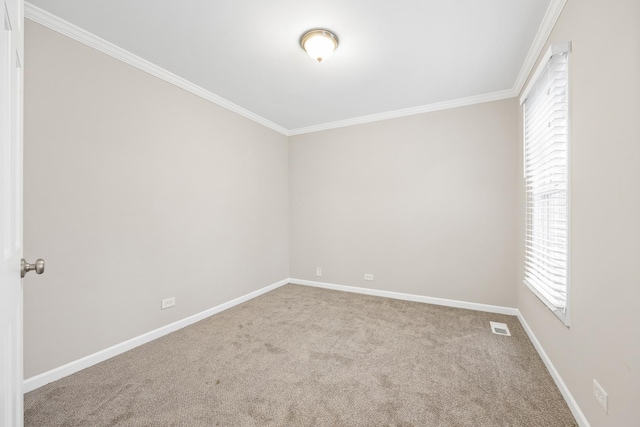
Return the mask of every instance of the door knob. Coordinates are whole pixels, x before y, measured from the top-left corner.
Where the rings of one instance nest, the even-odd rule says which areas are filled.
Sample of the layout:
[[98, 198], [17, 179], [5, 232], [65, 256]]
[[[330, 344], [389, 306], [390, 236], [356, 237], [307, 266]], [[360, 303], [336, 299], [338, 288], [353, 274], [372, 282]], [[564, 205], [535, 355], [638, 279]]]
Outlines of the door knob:
[[21, 261], [21, 277], [24, 278], [26, 274], [30, 271], [34, 270], [38, 274], [42, 274], [45, 269], [45, 261], [42, 259], [38, 259], [34, 264], [30, 264], [26, 262], [24, 258]]

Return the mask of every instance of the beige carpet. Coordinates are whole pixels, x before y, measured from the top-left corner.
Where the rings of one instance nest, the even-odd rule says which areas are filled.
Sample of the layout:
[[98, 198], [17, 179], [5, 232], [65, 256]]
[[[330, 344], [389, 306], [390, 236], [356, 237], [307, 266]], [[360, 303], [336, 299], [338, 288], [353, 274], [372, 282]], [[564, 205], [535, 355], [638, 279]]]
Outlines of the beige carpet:
[[[576, 426], [574, 419], [540, 358], [515, 317], [464, 310], [293, 285], [286, 286], [25, 395], [25, 426], [475, 426]], [[489, 320], [507, 323], [512, 333], [511, 338], [490, 333]]]

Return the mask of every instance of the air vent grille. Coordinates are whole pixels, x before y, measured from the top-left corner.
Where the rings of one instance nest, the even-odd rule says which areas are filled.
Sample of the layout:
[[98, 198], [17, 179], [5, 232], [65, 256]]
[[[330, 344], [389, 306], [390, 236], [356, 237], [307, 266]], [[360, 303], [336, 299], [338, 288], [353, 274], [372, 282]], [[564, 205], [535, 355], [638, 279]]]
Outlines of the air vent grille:
[[494, 334], [502, 335], [507, 336], [511, 336], [510, 332], [506, 324], [504, 323], [494, 322], [490, 322], [491, 329]]

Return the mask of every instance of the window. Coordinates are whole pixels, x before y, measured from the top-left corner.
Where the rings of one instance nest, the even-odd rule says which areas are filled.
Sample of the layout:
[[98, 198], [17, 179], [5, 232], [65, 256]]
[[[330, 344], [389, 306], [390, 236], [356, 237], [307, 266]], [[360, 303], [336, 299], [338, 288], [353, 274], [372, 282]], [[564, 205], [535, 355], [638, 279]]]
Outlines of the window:
[[569, 294], [569, 142], [569, 55], [571, 46], [569, 42], [552, 45], [525, 90], [521, 99], [524, 113], [524, 173], [526, 192], [526, 219], [524, 283], [568, 326], [569, 322], [568, 308]]

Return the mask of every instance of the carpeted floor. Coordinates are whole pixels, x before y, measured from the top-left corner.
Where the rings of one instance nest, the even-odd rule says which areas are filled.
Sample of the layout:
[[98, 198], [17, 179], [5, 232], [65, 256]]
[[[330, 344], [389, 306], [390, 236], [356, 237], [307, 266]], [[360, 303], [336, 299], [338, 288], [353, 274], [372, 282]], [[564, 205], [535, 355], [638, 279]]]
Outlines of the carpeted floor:
[[[539, 356], [515, 317], [424, 304], [293, 285], [288, 285], [25, 395], [25, 426], [484, 426], [576, 426], [575, 421]], [[491, 334], [489, 320], [507, 323], [512, 337]]]

